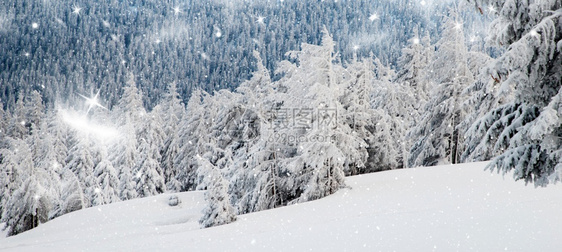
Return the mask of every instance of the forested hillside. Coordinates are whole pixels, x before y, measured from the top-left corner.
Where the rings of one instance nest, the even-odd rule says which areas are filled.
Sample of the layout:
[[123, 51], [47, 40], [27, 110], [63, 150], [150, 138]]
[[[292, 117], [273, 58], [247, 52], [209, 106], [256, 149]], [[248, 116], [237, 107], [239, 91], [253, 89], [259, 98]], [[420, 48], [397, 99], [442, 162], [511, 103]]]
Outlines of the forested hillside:
[[[64, 6], [54, 2], [12, 1], [1, 20], [3, 37], [2, 84], [3, 104], [0, 108], [0, 221], [5, 223], [9, 235], [18, 234], [59, 216], [79, 209], [169, 192], [204, 190], [207, 203], [200, 223], [203, 228], [235, 222], [238, 215], [319, 199], [346, 187], [344, 176], [404, 168], [489, 160], [488, 169], [514, 173], [514, 178], [542, 187], [562, 179], [560, 92], [562, 85], [562, 1], [510, 1], [472, 0], [443, 8], [439, 15], [414, 4], [439, 8], [431, 2], [388, 1], [371, 8], [363, 1], [261, 2], [187, 2], [182, 5], [116, 3]], [[478, 20], [492, 19], [485, 41], [475, 30]], [[24, 9], [47, 17], [42, 22], [18, 13]], [[356, 40], [366, 34], [375, 39], [381, 30], [386, 35], [380, 40]], [[57, 32], [75, 34], [59, 37]]]
[[[0, 2], [0, 98], [4, 109], [13, 110], [19, 94], [28, 94], [33, 90], [39, 90], [47, 106], [51, 108], [55, 101], [73, 105], [80, 97], [76, 94], [87, 94], [99, 89], [107, 107], [112, 108], [119, 99], [128, 73], [133, 73], [139, 88], [144, 94], [143, 103], [148, 109], [154, 107], [170, 82], [176, 82], [180, 96], [185, 103], [194, 89], [201, 88], [208, 92], [226, 88], [232, 90], [249, 77], [256, 65], [252, 55], [253, 50], [259, 51], [268, 70], [273, 72], [276, 63], [284, 59], [287, 51], [299, 49], [301, 43], [319, 44], [323, 26], [327, 27], [336, 42], [337, 60], [344, 62], [350, 61], [355, 51], [361, 57], [374, 53], [383, 63], [394, 65], [415, 28], [436, 38], [447, 4], [437, 1], [422, 5], [417, 1], [404, 0], [394, 1], [270, 1], [266, 0], [246, 1], [201, 1], [137, 0], [63, 1], [9, 0]], [[467, 20], [480, 19], [471, 12]], [[474, 35], [478, 32], [481, 28], [475, 28]]]

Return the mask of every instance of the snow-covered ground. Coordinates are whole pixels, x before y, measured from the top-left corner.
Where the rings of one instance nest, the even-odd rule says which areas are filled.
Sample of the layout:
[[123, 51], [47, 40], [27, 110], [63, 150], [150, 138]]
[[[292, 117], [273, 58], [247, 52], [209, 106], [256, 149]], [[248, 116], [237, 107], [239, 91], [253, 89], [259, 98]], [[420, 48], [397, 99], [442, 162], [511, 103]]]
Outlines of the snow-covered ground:
[[239, 216], [238, 221], [232, 224], [206, 229], [199, 229], [197, 222], [204, 204], [202, 191], [178, 194], [183, 202], [174, 208], [167, 205], [170, 194], [91, 208], [66, 215], [44, 224], [35, 229], [11, 238], [0, 238], [0, 251], [469, 251], [559, 251], [562, 246], [562, 185], [552, 185], [546, 188], [537, 188], [488, 171], [483, 171], [484, 163], [466, 164], [390, 171], [346, 178], [349, 188], [341, 190], [336, 194], [317, 201]]

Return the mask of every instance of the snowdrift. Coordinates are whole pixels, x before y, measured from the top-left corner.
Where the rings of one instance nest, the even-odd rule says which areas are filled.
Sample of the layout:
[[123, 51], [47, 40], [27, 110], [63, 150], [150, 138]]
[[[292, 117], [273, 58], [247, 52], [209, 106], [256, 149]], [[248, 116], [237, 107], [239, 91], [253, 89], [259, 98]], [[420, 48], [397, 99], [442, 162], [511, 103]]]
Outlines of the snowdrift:
[[465, 164], [390, 171], [345, 178], [348, 187], [329, 197], [317, 201], [239, 216], [238, 221], [232, 224], [201, 230], [197, 222], [205, 203], [202, 192], [192, 192], [177, 194], [182, 201], [180, 205], [173, 207], [168, 206], [169, 194], [86, 209], [63, 216], [42, 225], [37, 228], [10, 238], [0, 238], [0, 251], [309, 251], [495, 251], [559, 251], [562, 246], [562, 196], [562, 185], [552, 185], [546, 188], [537, 188], [513, 181], [510, 175], [503, 176], [483, 170], [485, 163]]

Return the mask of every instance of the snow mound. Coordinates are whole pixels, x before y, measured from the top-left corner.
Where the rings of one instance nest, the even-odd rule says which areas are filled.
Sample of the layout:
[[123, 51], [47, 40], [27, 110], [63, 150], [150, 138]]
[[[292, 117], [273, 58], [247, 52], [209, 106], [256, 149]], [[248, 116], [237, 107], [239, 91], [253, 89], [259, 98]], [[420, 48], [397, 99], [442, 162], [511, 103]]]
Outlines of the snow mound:
[[558, 184], [543, 188], [536, 188], [500, 175], [483, 170], [485, 163], [465, 164], [390, 171], [345, 178], [348, 187], [329, 197], [311, 202], [239, 216], [238, 221], [228, 225], [200, 230], [198, 222], [204, 204], [202, 192], [191, 192], [178, 194], [182, 204], [172, 207], [168, 205], [169, 194], [86, 209], [63, 216], [42, 225], [35, 229], [16, 236], [0, 240], [0, 251], [306, 251], [464, 251], [468, 250], [485, 251], [558, 251], [562, 244], [562, 217], [559, 213], [562, 208], [562, 186]]

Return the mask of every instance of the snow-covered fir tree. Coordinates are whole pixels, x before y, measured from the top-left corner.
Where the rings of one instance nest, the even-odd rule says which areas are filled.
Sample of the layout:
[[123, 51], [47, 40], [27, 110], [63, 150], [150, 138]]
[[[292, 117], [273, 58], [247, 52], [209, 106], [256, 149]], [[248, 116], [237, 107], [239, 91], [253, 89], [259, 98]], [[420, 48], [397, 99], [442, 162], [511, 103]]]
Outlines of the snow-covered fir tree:
[[219, 170], [207, 160], [200, 158], [202, 163], [199, 169], [200, 176], [206, 177], [207, 190], [205, 193], [205, 198], [207, 205], [203, 210], [203, 215], [199, 221], [199, 222], [203, 228], [217, 226], [230, 223], [236, 221], [237, 218], [234, 209], [230, 203], [228, 192], [228, 183], [221, 174]]
[[166, 190], [162, 168], [159, 161], [161, 159], [159, 148], [162, 144], [160, 137], [159, 126], [157, 121], [149, 113], [144, 120], [140, 128], [139, 136], [140, 136], [138, 148], [138, 161], [133, 171], [133, 179], [135, 183], [137, 193], [139, 197], [144, 197], [156, 195], [162, 193]]
[[128, 200], [136, 198], [137, 196], [135, 181], [133, 179], [133, 169], [136, 165], [139, 156], [137, 148], [136, 135], [134, 134], [135, 130], [133, 126], [129, 123], [120, 128], [120, 131], [122, 135], [119, 140], [112, 148], [110, 157], [114, 166], [118, 172], [119, 184], [119, 196], [121, 200]]
[[97, 154], [98, 154], [98, 161], [94, 169], [94, 179], [95, 177], [94, 193], [92, 201], [92, 205], [94, 206], [112, 203], [120, 201], [119, 194], [119, 179], [118, 174], [110, 160], [108, 156], [109, 156], [105, 147], [102, 147]]
[[376, 58], [374, 62], [376, 76], [374, 82], [374, 90], [371, 102], [373, 110], [370, 126], [373, 136], [369, 150], [370, 154], [368, 163], [372, 167], [370, 172], [399, 168], [408, 166], [406, 161], [409, 155], [408, 150], [412, 142], [407, 135], [407, 129], [416, 125], [419, 115], [417, 108], [419, 102], [415, 98], [413, 87], [399, 82], [391, 82], [394, 77], [394, 72], [389, 67], [384, 65]]
[[180, 167], [176, 167], [174, 161], [179, 152], [180, 144], [184, 144], [179, 137], [179, 126], [180, 122], [185, 115], [185, 110], [177, 91], [176, 82], [170, 82], [167, 92], [162, 99], [162, 102], [157, 106], [161, 107], [161, 119], [164, 139], [163, 140], [163, 144], [161, 148], [161, 166], [163, 171], [166, 184], [168, 189], [176, 191], [179, 191], [179, 183], [176, 178]]
[[[207, 141], [208, 134], [210, 126], [214, 117], [213, 110], [205, 105], [209, 104], [206, 101], [213, 98], [210, 95], [199, 89], [194, 91], [187, 105], [186, 116], [182, 119], [179, 127], [178, 138], [177, 140], [179, 149], [178, 153], [174, 159], [174, 167], [181, 167], [176, 175], [175, 181], [178, 183], [174, 185], [169, 183], [167, 186], [169, 190], [178, 191], [192, 190], [196, 188], [197, 166], [194, 157], [203, 154], [203, 143]], [[174, 181], [172, 178], [170, 181]]]
[[485, 82], [486, 87], [480, 91], [495, 90], [494, 96], [498, 97], [507, 92], [513, 94], [513, 98], [501, 103], [474, 122], [467, 132], [467, 150], [465, 154], [466, 159], [470, 160], [489, 157], [485, 153], [502, 153], [490, 163], [489, 168], [505, 172], [514, 170], [514, 177], [542, 187], [550, 182], [556, 182], [562, 180], [562, 151], [560, 112], [562, 81], [562, 35], [561, 31], [562, 19], [562, 2], [557, 0], [533, 1], [468, 0], [480, 11], [488, 9], [496, 10], [496, 18], [492, 23], [487, 39], [490, 44], [498, 45], [506, 50], [486, 70], [493, 82]]
[[440, 164], [458, 163], [463, 144], [463, 132], [460, 132], [458, 126], [464, 119], [466, 112], [461, 105], [465, 98], [461, 95], [463, 91], [473, 80], [473, 75], [470, 71], [467, 64], [467, 52], [462, 24], [458, 17], [458, 13], [452, 9], [449, 16], [445, 18], [444, 30], [442, 37], [437, 44], [437, 49], [433, 63], [433, 75], [436, 83], [431, 92], [431, 99], [425, 106], [422, 119], [410, 134], [415, 139], [412, 147], [409, 162], [410, 166], [430, 166]]
[[86, 207], [90, 206], [96, 181], [94, 177], [95, 160], [92, 154], [92, 143], [87, 135], [78, 136], [78, 137], [74, 145], [69, 151], [69, 154], [66, 160], [66, 164], [65, 169], [72, 171], [75, 175], [80, 183], [80, 188], [82, 188], [85, 198]]
[[[334, 193], [345, 184], [343, 180], [346, 161], [346, 154], [341, 151], [337, 144], [363, 140], [351, 135], [351, 130], [341, 117], [344, 108], [338, 98], [342, 84], [338, 78], [341, 76], [333, 63], [335, 59], [334, 50], [334, 42], [324, 27], [322, 45], [301, 44], [301, 51], [288, 52], [288, 56], [298, 60], [299, 66], [286, 62], [280, 70], [286, 73], [285, 79], [279, 80], [287, 90], [284, 96], [282, 111], [292, 111], [292, 125], [280, 131], [289, 137], [279, 142], [292, 149], [297, 154], [288, 160], [281, 173], [290, 174], [288, 180], [283, 182], [285, 187], [289, 190], [294, 202], [300, 202], [314, 200]], [[291, 139], [306, 139], [303, 141], [291, 141]]]
[[422, 38], [419, 33], [418, 28], [414, 28], [414, 36], [408, 40], [409, 44], [406, 48], [402, 49], [402, 54], [398, 61], [400, 69], [397, 73], [394, 81], [406, 86], [410, 86], [412, 90], [418, 105], [417, 109], [421, 108], [429, 98], [430, 85], [429, 80], [430, 70], [429, 66], [431, 62], [434, 50], [432, 45], [430, 43], [430, 38], [428, 33]]

